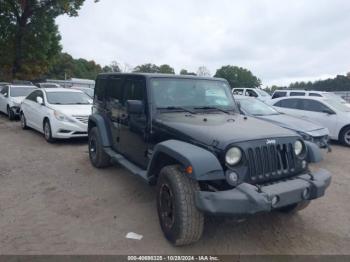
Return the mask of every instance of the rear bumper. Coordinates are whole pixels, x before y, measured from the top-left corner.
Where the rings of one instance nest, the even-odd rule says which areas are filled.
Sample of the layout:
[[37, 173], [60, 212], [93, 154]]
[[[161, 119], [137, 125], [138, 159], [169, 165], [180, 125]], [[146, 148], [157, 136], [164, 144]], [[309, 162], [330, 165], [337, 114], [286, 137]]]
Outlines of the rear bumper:
[[[331, 174], [325, 170], [321, 170], [313, 174], [304, 174], [285, 181], [278, 182], [265, 186], [261, 186], [260, 192], [256, 186], [245, 183], [241, 184], [232, 190], [213, 192], [200, 191], [196, 193], [195, 199], [197, 208], [204, 212], [217, 215], [226, 215], [237, 216], [254, 214], [260, 212], [268, 212], [282, 207], [301, 202], [306, 200], [310, 200], [322, 197], [325, 193], [326, 188], [330, 185], [331, 179]], [[272, 204], [272, 200], [277, 197], [278, 201], [275, 205]], [[305, 190], [309, 193], [305, 195]]]

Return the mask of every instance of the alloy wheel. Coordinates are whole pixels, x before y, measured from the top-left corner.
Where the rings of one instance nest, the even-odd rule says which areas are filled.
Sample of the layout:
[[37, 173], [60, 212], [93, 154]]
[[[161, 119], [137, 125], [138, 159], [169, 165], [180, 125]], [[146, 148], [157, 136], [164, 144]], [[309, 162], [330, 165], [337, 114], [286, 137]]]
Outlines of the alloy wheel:
[[46, 122], [44, 128], [44, 134], [46, 139], [49, 140], [50, 138], [51, 132], [50, 127], [48, 122]]
[[344, 140], [348, 146], [349, 144], [350, 146], [350, 130], [348, 130], [344, 135]]

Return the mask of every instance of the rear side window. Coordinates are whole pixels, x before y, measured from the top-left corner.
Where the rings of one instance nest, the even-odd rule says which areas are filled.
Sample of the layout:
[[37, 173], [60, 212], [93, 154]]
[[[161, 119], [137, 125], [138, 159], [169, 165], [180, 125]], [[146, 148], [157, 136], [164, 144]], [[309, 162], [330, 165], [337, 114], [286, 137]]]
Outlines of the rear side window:
[[117, 77], [111, 76], [113, 77], [109, 78], [107, 87], [106, 88], [106, 98], [115, 102], [121, 102], [121, 101], [123, 97], [123, 91], [122, 87], [123, 81], [124, 80], [123, 77]]
[[323, 96], [317, 93], [310, 93], [309, 96], [320, 97], [321, 97]]
[[300, 109], [300, 106], [299, 99], [285, 99], [283, 100], [282, 100], [276, 103], [275, 106], [286, 108], [295, 109]]
[[301, 99], [301, 107], [303, 110], [315, 112], [323, 112], [328, 110], [328, 111], [330, 110], [327, 106], [322, 103], [318, 101], [306, 99]]
[[305, 96], [305, 92], [290, 92], [290, 96]]
[[105, 78], [98, 78], [96, 82], [95, 91], [95, 96], [94, 94], [95, 99], [100, 100], [98, 101], [103, 101], [105, 96], [105, 92], [107, 84], [107, 79]]
[[272, 99], [283, 97], [285, 97], [287, 93], [286, 92], [282, 92], [278, 91], [274, 93], [272, 97]]
[[254, 97], [258, 97], [257, 93], [253, 90], [249, 89], [247, 89], [246, 92], [246, 96]]

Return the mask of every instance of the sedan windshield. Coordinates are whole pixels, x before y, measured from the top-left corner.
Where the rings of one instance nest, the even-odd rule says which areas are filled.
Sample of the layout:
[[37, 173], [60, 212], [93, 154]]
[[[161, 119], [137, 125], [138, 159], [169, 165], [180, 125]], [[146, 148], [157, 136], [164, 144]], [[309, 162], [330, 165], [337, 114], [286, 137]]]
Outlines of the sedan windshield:
[[239, 99], [238, 101], [240, 102], [241, 108], [243, 111], [251, 115], [257, 116], [274, 115], [281, 114], [272, 107], [264, 103], [257, 99], [252, 98], [250, 99]]
[[82, 104], [90, 104], [92, 103], [92, 99], [84, 93], [82, 92], [47, 92], [47, 97], [48, 103], [53, 104], [71, 105]]
[[31, 93], [34, 89], [37, 89], [34, 87], [35, 88], [31, 87], [11, 87], [10, 92], [10, 96], [13, 97], [24, 97]]
[[151, 81], [151, 86], [155, 104], [157, 108], [172, 109], [176, 109], [180, 110], [186, 108], [190, 108], [198, 110], [217, 110], [223, 112], [222, 110], [235, 110], [235, 105], [229, 86], [223, 81], [214, 80], [167, 78], [153, 78]]
[[270, 97], [270, 96], [266, 91], [256, 88], [255, 91], [257, 91], [260, 95], [261, 96], [266, 97]]

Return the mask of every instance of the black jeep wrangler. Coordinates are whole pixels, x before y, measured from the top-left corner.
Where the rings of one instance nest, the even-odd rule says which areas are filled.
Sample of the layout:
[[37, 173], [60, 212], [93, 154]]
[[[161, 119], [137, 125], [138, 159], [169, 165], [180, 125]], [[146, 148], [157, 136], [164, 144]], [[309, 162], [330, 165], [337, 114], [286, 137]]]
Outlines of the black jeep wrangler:
[[277, 210], [288, 212], [299, 210], [306, 207], [310, 201], [323, 196], [331, 180], [331, 174], [324, 169], [312, 174], [308, 168], [308, 163], [321, 161], [321, 155], [317, 146], [303, 140], [300, 136], [293, 132], [260, 120], [240, 115], [227, 81], [222, 79], [185, 76], [145, 74], [126, 74], [110, 73], [98, 75], [96, 82], [93, 111], [88, 124], [90, 161], [96, 168], [103, 168], [114, 162], [120, 164], [152, 185], [157, 185], [157, 206], [160, 224], [166, 238], [175, 245], [185, 245], [199, 240], [203, 230], [204, 214], [227, 215], [240, 217], [256, 213]]

